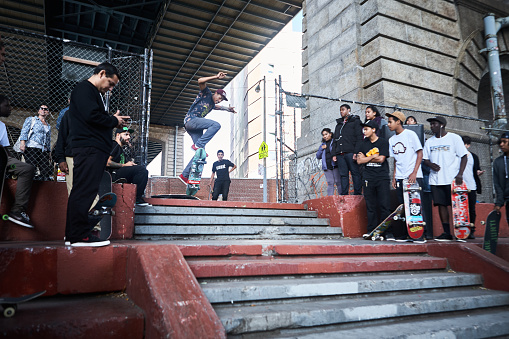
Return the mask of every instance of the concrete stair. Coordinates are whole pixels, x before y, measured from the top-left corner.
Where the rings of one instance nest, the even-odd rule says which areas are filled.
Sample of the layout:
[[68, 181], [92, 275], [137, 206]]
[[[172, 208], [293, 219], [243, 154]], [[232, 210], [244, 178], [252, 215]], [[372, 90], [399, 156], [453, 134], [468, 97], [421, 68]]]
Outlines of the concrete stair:
[[[509, 293], [483, 289], [481, 275], [448, 271], [446, 259], [427, 256], [424, 245], [362, 245], [342, 248], [343, 246], [317, 246], [307, 245], [273, 245], [261, 255], [211, 255], [207, 253], [185, 255], [189, 266], [197, 278], [204, 293], [213, 306], [229, 337], [256, 338], [354, 338], [435, 337], [451, 337], [474, 338], [509, 335]], [[315, 255], [318, 251], [325, 255]]]
[[11, 318], [0, 317], [0, 337], [13, 338], [122, 338], [144, 338], [144, 315], [143, 311], [127, 300], [126, 296], [117, 293], [106, 295], [70, 296], [60, 297], [41, 297], [29, 302], [19, 304], [15, 315]]
[[339, 238], [341, 231], [341, 227], [330, 227], [328, 219], [317, 219], [317, 212], [300, 209], [284, 209], [285, 205], [279, 204], [277, 209], [271, 204], [267, 204], [269, 208], [263, 208], [263, 204], [259, 203], [257, 208], [215, 206], [208, 207], [196, 206], [183, 207], [177, 206], [156, 206], [136, 207], [135, 216], [135, 239], [150, 239], [154, 240], [167, 239], [324, 239]]

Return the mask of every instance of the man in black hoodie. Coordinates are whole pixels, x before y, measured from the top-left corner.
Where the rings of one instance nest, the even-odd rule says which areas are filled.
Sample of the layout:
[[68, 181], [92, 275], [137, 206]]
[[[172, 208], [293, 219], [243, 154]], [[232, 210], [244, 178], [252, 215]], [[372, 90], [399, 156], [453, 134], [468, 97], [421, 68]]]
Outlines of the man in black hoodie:
[[499, 147], [503, 153], [500, 157], [496, 158], [493, 164], [493, 181], [496, 194], [496, 197], [494, 209], [495, 211], [500, 212], [501, 207], [506, 206], [506, 218], [509, 226], [509, 166], [508, 162], [509, 154], [509, 132], [503, 132], [498, 142]]
[[119, 71], [112, 65], [106, 62], [99, 65], [94, 69], [93, 74], [89, 79], [78, 83], [71, 93], [70, 107], [67, 113], [69, 117], [70, 135], [72, 139], [72, 153], [74, 161], [73, 174], [73, 187], [68, 199], [66, 230], [66, 240], [70, 241], [71, 246], [104, 246], [109, 244], [108, 240], [102, 241], [91, 233], [93, 227], [88, 220], [88, 210], [98, 192], [100, 182], [113, 144], [112, 131], [114, 127], [123, 127], [128, 116], [121, 116], [119, 110], [112, 116], [105, 111], [105, 106], [101, 95], [113, 90], [120, 79]]
[[337, 163], [341, 178], [341, 184], [342, 190], [341, 195], [348, 195], [349, 187], [349, 173], [351, 173], [354, 189], [354, 195], [362, 195], [361, 191], [362, 187], [360, 171], [356, 159], [357, 155], [360, 151], [360, 146], [363, 138], [361, 122], [359, 116], [351, 114], [351, 109], [349, 105], [345, 104], [340, 106], [341, 118], [337, 119], [337, 125], [335, 129], [332, 153], [333, 159]]

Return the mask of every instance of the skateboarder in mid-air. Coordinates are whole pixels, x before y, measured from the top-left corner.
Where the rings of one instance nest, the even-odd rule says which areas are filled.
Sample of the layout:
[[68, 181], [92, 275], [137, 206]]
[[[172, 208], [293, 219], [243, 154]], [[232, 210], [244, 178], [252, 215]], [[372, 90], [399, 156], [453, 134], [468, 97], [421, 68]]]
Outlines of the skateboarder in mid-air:
[[[219, 130], [221, 126], [218, 122], [203, 118], [212, 110], [222, 110], [235, 113], [234, 107], [229, 107], [217, 106], [222, 101], [228, 101], [224, 89], [219, 89], [213, 94], [207, 85], [207, 82], [216, 79], [225, 79], [226, 73], [220, 71], [217, 75], [208, 77], [199, 78], [198, 83], [200, 90], [195, 100], [191, 106], [184, 120], [184, 124], [187, 132], [191, 137], [193, 141], [192, 149], [196, 151], [199, 148], [204, 148], [205, 146]], [[191, 159], [184, 170], [179, 176], [180, 180], [187, 185], [190, 171], [193, 159]]]
[[498, 144], [503, 154], [499, 157], [494, 160], [493, 167], [493, 181], [496, 194], [496, 198], [494, 207], [494, 211], [499, 212], [501, 208], [505, 205], [506, 211], [506, 218], [509, 226], [509, 166], [508, 162], [509, 158], [509, 131], [505, 131], [507, 132], [503, 132], [498, 141]]

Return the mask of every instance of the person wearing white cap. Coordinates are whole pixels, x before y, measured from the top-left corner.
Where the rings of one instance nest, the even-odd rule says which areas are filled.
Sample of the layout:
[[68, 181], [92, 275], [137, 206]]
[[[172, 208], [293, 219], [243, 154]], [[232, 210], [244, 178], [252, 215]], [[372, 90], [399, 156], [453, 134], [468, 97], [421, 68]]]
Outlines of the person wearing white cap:
[[[222, 101], [228, 101], [226, 93], [223, 89], [219, 89], [213, 94], [207, 85], [207, 81], [225, 78], [227, 73], [219, 72], [216, 76], [204, 77], [198, 79], [198, 83], [200, 91], [184, 119], [184, 124], [187, 132], [191, 137], [193, 141], [192, 149], [196, 151], [199, 148], [204, 148], [205, 146], [219, 130], [221, 126], [218, 122], [204, 118], [211, 110], [222, 110], [235, 113], [234, 107], [225, 107], [217, 105]], [[192, 164], [192, 157], [179, 178], [184, 184], [188, 184], [188, 178]]]

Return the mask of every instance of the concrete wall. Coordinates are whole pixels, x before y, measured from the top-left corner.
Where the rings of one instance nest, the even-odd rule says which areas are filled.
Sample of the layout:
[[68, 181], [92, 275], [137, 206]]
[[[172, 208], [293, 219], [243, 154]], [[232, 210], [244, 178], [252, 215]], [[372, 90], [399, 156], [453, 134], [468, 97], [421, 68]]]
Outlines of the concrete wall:
[[[163, 175], [174, 176], [175, 152], [175, 131], [176, 127], [155, 125], [150, 125], [149, 130], [149, 139], [159, 142], [163, 145], [162, 153], [161, 172]], [[183, 162], [184, 138], [185, 129], [179, 126], [177, 134], [177, 140], [176, 175], [180, 174], [183, 170], [184, 166]]]
[[[306, 0], [304, 8], [303, 39], [303, 79], [302, 92], [329, 97], [383, 104], [477, 118], [493, 118], [489, 106], [483, 105], [481, 111], [477, 104], [488, 96], [481, 88], [481, 82], [487, 71], [486, 58], [478, 52], [484, 47], [482, 32], [483, 28], [482, 18], [486, 12], [495, 12], [497, 17], [509, 16], [509, 10], [497, 1], [395, 0]], [[315, 190], [324, 185], [319, 166], [314, 158], [320, 139], [320, 131], [325, 127], [335, 128], [341, 103], [319, 99], [308, 99], [308, 108], [302, 111], [302, 136], [298, 141], [299, 158], [297, 164], [300, 199], [310, 199]], [[484, 189], [479, 201], [492, 201], [489, 137], [478, 128], [485, 124], [459, 118], [448, 118], [448, 131], [471, 136], [474, 142], [471, 150], [481, 157], [481, 166], [488, 171], [482, 178]], [[501, 54], [508, 52], [509, 30], [505, 29], [499, 35]], [[351, 104], [353, 112], [364, 120], [364, 105]], [[430, 130], [425, 120], [431, 115], [422, 113], [411, 113]], [[494, 157], [498, 156], [498, 147], [494, 147]]]

